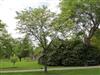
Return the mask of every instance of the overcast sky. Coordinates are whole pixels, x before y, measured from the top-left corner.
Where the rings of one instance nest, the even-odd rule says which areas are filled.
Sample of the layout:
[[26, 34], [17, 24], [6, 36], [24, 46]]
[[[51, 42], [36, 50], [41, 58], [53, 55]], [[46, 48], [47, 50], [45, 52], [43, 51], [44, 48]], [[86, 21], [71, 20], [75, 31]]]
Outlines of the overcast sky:
[[17, 21], [14, 19], [16, 15], [16, 11], [20, 11], [26, 8], [30, 7], [35, 8], [42, 5], [46, 5], [52, 10], [50, 11], [59, 12], [59, 6], [58, 8], [59, 2], [59, 0], [0, 0], [0, 18], [5, 24], [6, 22], [7, 27], [8, 25], [7, 29], [10, 34], [15, 38], [22, 36], [20, 35], [19, 34], [19, 33], [15, 31], [16, 27], [17, 22], [16, 24]]

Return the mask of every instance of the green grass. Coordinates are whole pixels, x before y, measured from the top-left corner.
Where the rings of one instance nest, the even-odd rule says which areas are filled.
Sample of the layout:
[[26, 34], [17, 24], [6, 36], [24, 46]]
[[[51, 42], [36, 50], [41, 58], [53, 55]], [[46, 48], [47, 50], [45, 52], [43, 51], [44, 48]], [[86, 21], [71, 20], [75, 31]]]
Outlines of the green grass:
[[42, 65], [39, 65], [37, 61], [30, 61], [22, 60], [21, 62], [19, 61], [15, 63], [17, 64], [13, 65], [14, 64], [10, 62], [12, 61], [7, 60], [3, 60], [1, 61], [0, 62], [0, 70], [3, 69], [38, 69], [42, 67]]
[[28, 72], [24, 73], [26, 72], [22, 73], [1, 73], [0, 75], [100, 75], [100, 68], [96, 69], [88, 69], [74, 70], [70, 70], [56, 71], [49, 71], [48, 73], [40, 72]]

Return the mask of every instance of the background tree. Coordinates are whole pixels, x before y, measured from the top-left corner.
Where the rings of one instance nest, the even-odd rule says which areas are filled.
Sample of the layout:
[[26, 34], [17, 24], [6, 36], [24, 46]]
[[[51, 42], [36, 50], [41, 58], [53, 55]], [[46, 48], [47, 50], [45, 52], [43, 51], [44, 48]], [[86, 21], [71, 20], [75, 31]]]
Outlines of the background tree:
[[33, 52], [34, 59], [37, 60], [39, 59], [42, 53], [43, 49], [44, 48], [38, 47], [36, 47]]
[[0, 31], [1, 31], [5, 28], [5, 24], [0, 20]]
[[2, 52], [2, 44], [3, 46], [2, 41], [2, 32], [5, 28], [5, 24], [1, 22], [3, 21], [0, 20], [0, 58], [1, 58], [3, 53]]
[[83, 41], [86, 46], [89, 46], [91, 42], [90, 41], [93, 36], [95, 32], [98, 28], [100, 24], [100, 17], [99, 12], [100, 14], [100, 7], [99, 9], [100, 5], [100, 0], [69, 0], [65, 1], [67, 0], [62, 0], [61, 5], [61, 11], [62, 9], [61, 18], [62, 18], [64, 22], [62, 22], [66, 24], [67, 21], [67, 24], [70, 19], [74, 24], [76, 28], [78, 33], [80, 33], [83, 38]]
[[13, 48], [15, 55], [16, 53], [16, 57], [17, 55], [20, 61], [22, 60], [20, 59], [27, 57], [31, 58], [31, 57], [33, 54], [33, 46], [34, 48], [33, 44], [29, 38], [28, 35], [25, 35], [24, 38], [14, 39], [13, 47], [14, 49]]
[[31, 41], [32, 40], [30, 40], [28, 35], [24, 35], [26, 36], [22, 39], [21, 47], [21, 51], [19, 56], [20, 58], [31, 57], [33, 52], [33, 45]]
[[5, 29], [2, 33], [2, 44], [3, 56], [6, 58], [10, 58], [10, 57], [13, 53], [13, 40], [12, 42], [13, 39], [10, 34], [9, 35]]
[[0, 56], [4, 58], [10, 58], [10, 56], [11, 56], [13, 52], [12, 47], [13, 42], [12, 41], [13, 39], [10, 34], [9, 35], [5, 27], [5, 26], [4, 22], [3, 24], [1, 20], [0, 21]]

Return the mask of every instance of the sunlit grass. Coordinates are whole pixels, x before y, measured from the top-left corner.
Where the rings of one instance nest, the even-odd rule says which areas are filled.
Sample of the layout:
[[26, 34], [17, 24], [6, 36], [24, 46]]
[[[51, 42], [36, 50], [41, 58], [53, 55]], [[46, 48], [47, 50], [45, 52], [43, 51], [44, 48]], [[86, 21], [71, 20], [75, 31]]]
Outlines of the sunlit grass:
[[0, 62], [0, 69], [13, 69], [11, 68], [16, 69], [38, 69], [42, 67], [43, 66], [37, 63], [39, 62], [35, 61], [30, 61], [22, 60], [21, 62], [19, 61], [18, 60], [14, 66], [13, 63], [12, 64], [10, 60], [3, 60], [1, 61]]

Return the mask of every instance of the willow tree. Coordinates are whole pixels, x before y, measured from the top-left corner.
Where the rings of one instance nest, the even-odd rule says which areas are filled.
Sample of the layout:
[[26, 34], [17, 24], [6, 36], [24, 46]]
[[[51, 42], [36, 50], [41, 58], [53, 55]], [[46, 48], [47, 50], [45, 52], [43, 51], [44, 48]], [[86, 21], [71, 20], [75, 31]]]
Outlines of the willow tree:
[[51, 44], [52, 40], [56, 35], [57, 34], [53, 31], [53, 27], [52, 22], [54, 18], [54, 13], [47, 9], [48, 8], [44, 6], [40, 8], [36, 8], [34, 9], [30, 8], [26, 10], [20, 11], [22, 12], [17, 12], [17, 17], [16, 17], [18, 20], [18, 24], [17, 28], [21, 31], [19, 32], [26, 33], [31, 37], [34, 37], [31, 39], [35, 39], [38, 43], [40, 47], [41, 46], [43, 49], [43, 54], [45, 55], [44, 59], [45, 57], [44, 62], [45, 62], [44, 67], [44, 71], [47, 72], [47, 56], [46, 58], [47, 54], [46, 56], [47, 53], [46, 53], [50, 44]]
[[68, 22], [69, 20], [74, 23], [72, 24], [75, 25], [76, 28], [78, 33], [82, 36], [84, 44], [87, 46], [89, 46], [91, 42], [90, 43], [92, 36], [93, 38], [93, 36], [95, 32], [99, 27], [100, 23], [100, 0], [62, 0], [61, 5], [61, 12], [62, 10], [60, 17], [61, 15], [61, 17], [63, 21], [63, 23], [67, 24], [68, 26]]

